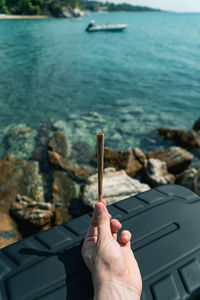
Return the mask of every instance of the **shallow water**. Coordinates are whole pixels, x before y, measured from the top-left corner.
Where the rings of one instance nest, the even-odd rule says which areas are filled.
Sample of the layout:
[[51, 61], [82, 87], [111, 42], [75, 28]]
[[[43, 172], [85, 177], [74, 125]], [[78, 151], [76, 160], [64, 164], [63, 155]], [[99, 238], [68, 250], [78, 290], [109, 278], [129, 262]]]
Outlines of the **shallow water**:
[[[3, 139], [0, 144], [0, 155], [8, 153], [8, 144], [4, 138], [9, 125], [23, 124], [37, 130], [42, 123], [52, 118], [66, 122], [65, 131], [69, 138], [73, 142], [85, 141], [94, 148], [96, 141], [95, 132], [102, 129], [105, 133], [106, 145], [115, 149], [127, 149], [131, 147], [140, 146], [145, 150], [165, 144], [154, 134], [156, 128], [166, 126], [180, 128], [191, 128], [195, 119], [199, 118], [200, 98], [200, 19], [198, 14], [146, 13], [114, 13], [110, 14], [93, 14], [77, 20], [57, 19], [31, 20], [0, 20], [0, 138]], [[83, 30], [91, 19], [95, 19], [96, 23], [128, 23], [128, 28], [124, 32], [112, 33], [105, 32], [97, 33], [88, 33]]]

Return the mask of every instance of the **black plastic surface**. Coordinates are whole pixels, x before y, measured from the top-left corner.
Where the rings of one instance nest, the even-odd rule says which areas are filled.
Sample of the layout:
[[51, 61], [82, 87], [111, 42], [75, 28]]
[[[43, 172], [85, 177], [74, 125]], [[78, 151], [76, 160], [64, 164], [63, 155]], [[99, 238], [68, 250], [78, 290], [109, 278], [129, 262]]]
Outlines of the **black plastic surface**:
[[[108, 207], [112, 216], [120, 220], [124, 229], [130, 230], [132, 234], [132, 246], [142, 274], [143, 282], [143, 289], [142, 300], [159, 300], [200, 299], [200, 197], [183, 187], [175, 185], [165, 185], [122, 201]], [[82, 260], [80, 252], [82, 242], [91, 218], [91, 212], [69, 222], [25, 239], [0, 250], [0, 300], [61, 300], [92, 299], [93, 293], [91, 278]]]

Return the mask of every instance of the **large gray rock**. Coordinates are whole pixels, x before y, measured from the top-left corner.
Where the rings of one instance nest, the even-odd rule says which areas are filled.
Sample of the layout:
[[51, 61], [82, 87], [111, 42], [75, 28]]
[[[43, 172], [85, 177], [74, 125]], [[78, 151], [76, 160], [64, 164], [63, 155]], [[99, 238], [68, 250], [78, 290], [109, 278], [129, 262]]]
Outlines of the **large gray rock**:
[[197, 175], [198, 172], [197, 169], [193, 168], [190, 168], [186, 170], [179, 175], [177, 176], [176, 183], [184, 186], [192, 190], [194, 190], [194, 180]]
[[173, 174], [169, 174], [168, 172], [166, 163], [164, 161], [160, 161], [159, 159], [150, 158], [147, 163], [146, 162], [144, 176], [146, 180], [150, 185], [154, 187], [163, 184], [173, 184], [175, 181], [175, 177]]
[[161, 152], [159, 151], [153, 151], [149, 152], [146, 154], [147, 158], [155, 158], [165, 162], [167, 166], [168, 171], [171, 173], [177, 174], [182, 172], [186, 169], [188, 168], [194, 157], [194, 155], [186, 150], [180, 147], [170, 147], [170, 148], [166, 150]]
[[146, 159], [145, 155], [142, 151], [142, 150], [138, 148], [130, 149], [127, 151], [117, 151], [109, 149], [110, 148], [105, 148], [104, 155], [104, 159], [105, 167], [107, 168], [112, 167], [117, 169], [118, 170], [125, 170], [125, 171], [129, 176], [133, 176], [139, 171], [143, 168]]
[[62, 10], [61, 16], [63, 17], [70, 18], [83, 17], [85, 14], [85, 12], [80, 10], [81, 9], [75, 8], [69, 8], [63, 7]]
[[177, 181], [175, 182], [186, 187], [192, 190], [199, 195], [200, 195], [200, 169], [191, 168], [187, 170], [186, 170], [177, 177]]
[[10, 212], [12, 217], [13, 217], [16, 222], [18, 226], [18, 228], [23, 237], [28, 236], [35, 233], [39, 231], [42, 231], [51, 228], [55, 223], [55, 207], [50, 203], [39, 203], [26, 196], [18, 195], [17, 194], [16, 200], [17, 201], [13, 202], [10, 208]]
[[[149, 190], [151, 188], [147, 184], [143, 184], [139, 181], [128, 176], [124, 170], [117, 171], [113, 168], [108, 168], [104, 170], [103, 191], [103, 198], [108, 202], [106, 203], [111, 204], [139, 193]], [[97, 179], [97, 174], [96, 174], [89, 177], [87, 185], [84, 187], [83, 198], [83, 202], [87, 205], [93, 207], [97, 201], [97, 192], [98, 188]]]

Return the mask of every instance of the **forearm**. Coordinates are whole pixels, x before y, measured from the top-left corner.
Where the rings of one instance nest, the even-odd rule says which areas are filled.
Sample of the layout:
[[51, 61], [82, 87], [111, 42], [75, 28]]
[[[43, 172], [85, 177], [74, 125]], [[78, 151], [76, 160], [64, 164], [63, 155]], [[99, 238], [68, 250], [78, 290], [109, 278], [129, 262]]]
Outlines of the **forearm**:
[[108, 283], [104, 283], [102, 284], [96, 285], [94, 289], [94, 300], [125, 300], [123, 299], [130, 300], [140, 300], [140, 297], [134, 289], [135, 288], [133, 288], [123, 285], [115, 283], [116, 284]]

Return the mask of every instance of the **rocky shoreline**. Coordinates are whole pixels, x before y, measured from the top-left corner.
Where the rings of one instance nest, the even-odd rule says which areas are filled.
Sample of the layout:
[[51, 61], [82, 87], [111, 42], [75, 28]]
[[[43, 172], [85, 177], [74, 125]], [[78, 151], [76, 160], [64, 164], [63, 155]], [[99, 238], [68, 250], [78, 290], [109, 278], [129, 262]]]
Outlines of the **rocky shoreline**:
[[[71, 144], [68, 138], [66, 129], [61, 123], [50, 120], [42, 125], [39, 132], [23, 125], [12, 126], [8, 129], [4, 138], [7, 148], [7, 156], [0, 158], [0, 248], [27, 236], [47, 229], [90, 211], [93, 207], [97, 198], [97, 192], [96, 157], [90, 158], [91, 153], [85, 144], [81, 142], [75, 146]], [[200, 165], [194, 166], [194, 157], [198, 158], [198, 151], [200, 151], [200, 119], [198, 119], [191, 130], [175, 130], [167, 128], [159, 128], [157, 133], [164, 138], [171, 141], [172, 145], [163, 151], [152, 150], [145, 153], [139, 148], [132, 148], [127, 151], [117, 151], [106, 148], [105, 153], [104, 188], [104, 197], [110, 204], [162, 184], [178, 184], [186, 186], [200, 195]]]

